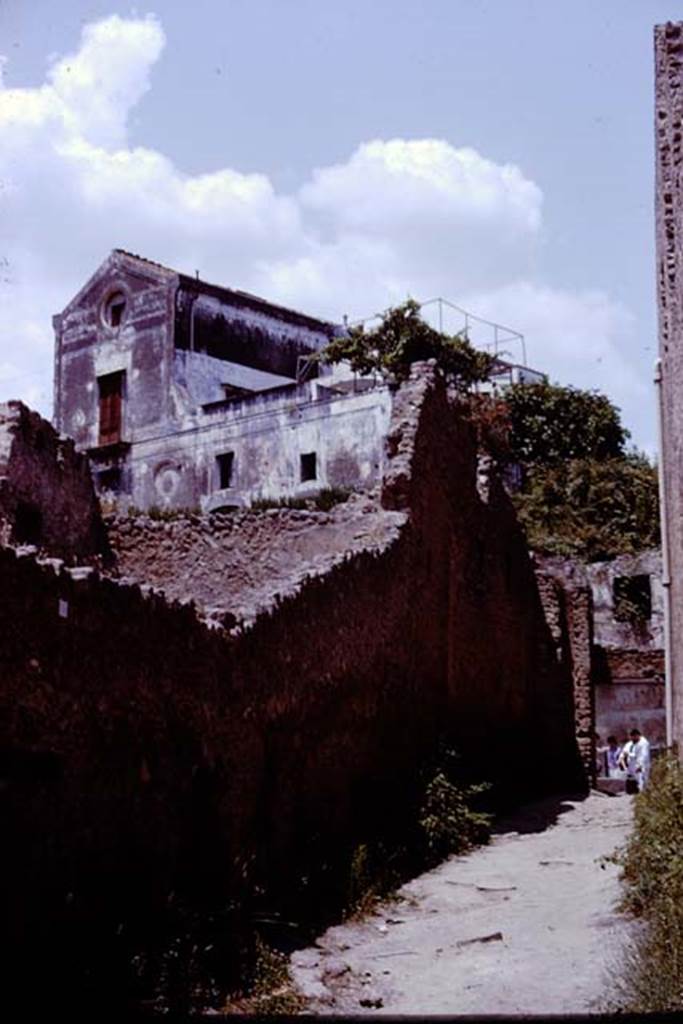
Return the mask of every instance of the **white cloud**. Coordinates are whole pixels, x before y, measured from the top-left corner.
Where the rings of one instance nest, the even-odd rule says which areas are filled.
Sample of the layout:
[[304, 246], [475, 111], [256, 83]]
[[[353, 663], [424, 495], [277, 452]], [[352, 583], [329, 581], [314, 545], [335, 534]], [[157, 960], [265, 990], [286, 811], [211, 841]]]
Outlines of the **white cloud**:
[[423, 299], [439, 294], [470, 304], [488, 318], [499, 318], [528, 334], [532, 362], [561, 380], [605, 386], [625, 406], [642, 393], [620, 342], [634, 332], [630, 314], [602, 294], [552, 290], [539, 283], [537, 268], [542, 221], [542, 191], [515, 166], [495, 164], [470, 148], [457, 148], [440, 139], [372, 141], [360, 145], [345, 163], [313, 170], [310, 180], [295, 194], [279, 195], [265, 174], [244, 174], [229, 168], [206, 174], [186, 175], [160, 152], [127, 144], [129, 112], [150, 87], [150, 73], [166, 45], [163, 30], [157, 19], [110, 17], [85, 27], [78, 51], [53, 63], [43, 84], [33, 89], [9, 89], [0, 87], [0, 206], [6, 242], [6, 272], [0, 273], [0, 397], [22, 396], [49, 414], [52, 336], [50, 315], [63, 308], [112, 247], [121, 246], [191, 273], [197, 267], [204, 278], [243, 288], [331, 318], [369, 314], [411, 295]]

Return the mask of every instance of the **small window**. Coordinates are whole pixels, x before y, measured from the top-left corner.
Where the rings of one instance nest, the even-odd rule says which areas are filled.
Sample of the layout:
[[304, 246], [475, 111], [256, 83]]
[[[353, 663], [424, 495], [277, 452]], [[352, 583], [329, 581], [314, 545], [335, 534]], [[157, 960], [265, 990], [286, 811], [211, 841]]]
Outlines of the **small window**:
[[122, 475], [120, 467], [112, 467], [102, 471], [97, 474], [97, 484], [98, 492], [102, 493], [106, 492], [114, 494], [120, 493], [122, 489]]
[[315, 452], [302, 454], [300, 455], [301, 483], [317, 479], [317, 457]]
[[232, 486], [234, 463], [234, 452], [228, 452], [217, 455], [216, 459], [219, 490], [227, 489]]
[[121, 324], [126, 306], [126, 298], [122, 291], [118, 291], [110, 296], [105, 305], [104, 310], [104, 319], [108, 326], [115, 328]]
[[617, 621], [628, 622], [633, 624], [649, 620], [651, 616], [651, 596], [650, 575], [644, 574], [626, 577], [615, 577], [613, 584], [614, 617]]
[[99, 396], [99, 445], [104, 446], [117, 443], [121, 440], [122, 406], [124, 379], [124, 372], [117, 372], [98, 378]]

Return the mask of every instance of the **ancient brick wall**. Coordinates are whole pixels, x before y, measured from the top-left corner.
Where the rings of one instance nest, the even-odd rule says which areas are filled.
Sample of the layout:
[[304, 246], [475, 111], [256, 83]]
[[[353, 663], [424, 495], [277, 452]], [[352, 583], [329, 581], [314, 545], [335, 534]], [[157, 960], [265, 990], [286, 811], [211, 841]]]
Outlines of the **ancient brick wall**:
[[[318, 537], [318, 574], [314, 560], [294, 558], [297, 517], [285, 515], [273, 543], [291, 547], [292, 572], [262, 604], [255, 586], [241, 606], [233, 590], [234, 609], [245, 607], [244, 628], [208, 628], [190, 604], [172, 606], [161, 596], [86, 569], [70, 570], [0, 548], [0, 721], [4, 740], [2, 764], [11, 838], [5, 845], [8, 925], [16, 949], [26, 940], [73, 926], [75, 934], [128, 933], [141, 918], [166, 906], [173, 893], [195, 905], [234, 896], [251, 875], [275, 890], [294, 883], [312, 857], [318, 860], [400, 815], [417, 766], [445, 731], [477, 774], [518, 793], [576, 784], [578, 766], [574, 736], [571, 681], [546, 622], [528, 553], [506, 496], [493, 478], [479, 477], [472, 434], [464, 418], [456, 414], [433, 368], [422, 366], [396, 397], [381, 507], [356, 506], [349, 517], [367, 522], [362, 546], [332, 553], [342, 529], [334, 514], [313, 528], [331, 527], [328, 551]], [[155, 535], [171, 580], [189, 565], [185, 550], [160, 529]], [[196, 523], [198, 537], [214, 553], [203, 523]]]
[[66, 558], [82, 559], [106, 553], [107, 548], [106, 537], [91, 479], [87, 458], [76, 452], [72, 441], [60, 437], [50, 424], [19, 402], [0, 403], [0, 542], [29, 543]]

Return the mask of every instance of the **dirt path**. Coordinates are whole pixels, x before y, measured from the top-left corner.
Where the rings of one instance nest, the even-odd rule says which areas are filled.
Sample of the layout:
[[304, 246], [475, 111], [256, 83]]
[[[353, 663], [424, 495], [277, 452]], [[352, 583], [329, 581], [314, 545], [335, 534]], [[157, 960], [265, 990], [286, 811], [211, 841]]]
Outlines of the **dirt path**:
[[609, 988], [609, 971], [628, 932], [628, 922], [614, 911], [619, 892], [617, 867], [597, 864], [597, 858], [612, 852], [631, 825], [631, 797], [593, 793], [586, 800], [557, 800], [533, 804], [500, 825], [490, 845], [449, 861], [403, 886], [396, 900], [384, 904], [370, 917], [329, 929], [314, 946], [292, 955], [292, 974], [314, 1012], [414, 1014], [577, 1013], [595, 1009]]

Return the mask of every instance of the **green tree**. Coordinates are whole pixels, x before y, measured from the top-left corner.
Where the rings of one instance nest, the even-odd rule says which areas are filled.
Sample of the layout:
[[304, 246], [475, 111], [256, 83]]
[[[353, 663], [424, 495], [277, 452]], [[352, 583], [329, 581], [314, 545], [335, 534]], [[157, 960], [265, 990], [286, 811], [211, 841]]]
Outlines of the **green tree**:
[[493, 360], [488, 354], [474, 349], [464, 333], [450, 336], [435, 330], [421, 317], [419, 304], [411, 299], [383, 314], [379, 326], [367, 331], [363, 325], [351, 328], [347, 335], [332, 340], [321, 353], [321, 361], [328, 363], [348, 361], [353, 371], [362, 374], [378, 372], [390, 380], [400, 381], [407, 378], [412, 362], [434, 359], [447, 378], [462, 390], [467, 390], [473, 383], [485, 380], [489, 375]]
[[599, 459], [593, 458], [576, 459], [552, 465], [538, 465], [527, 469], [525, 487], [514, 498], [519, 518], [525, 528], [531, 548], [549, 553], [580, 557], [592, 561], [608, 559], [624, 553], [633, 553], [659, 544], [658, 485], [656, 468], [641, 453], [630, 453], [620, 458]]
[[531, 384], [515, 384], [505, 391], [505, 401], [508, 411], [510, 435], [510, 455], [513, 460], [530, 466], [555, 465], [576, 459], [592, 459], [603, 460], [623, 457], [625, 443], [629, 435], [620, 422], [619, 411], [605, 395], [572, 387], [562, 387], [544, 382]]

